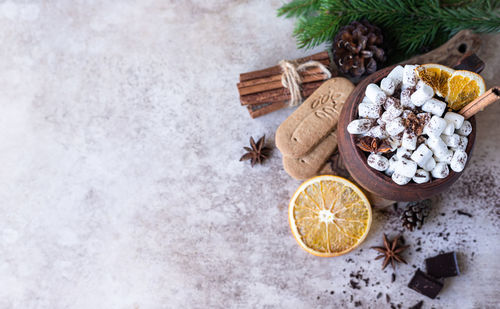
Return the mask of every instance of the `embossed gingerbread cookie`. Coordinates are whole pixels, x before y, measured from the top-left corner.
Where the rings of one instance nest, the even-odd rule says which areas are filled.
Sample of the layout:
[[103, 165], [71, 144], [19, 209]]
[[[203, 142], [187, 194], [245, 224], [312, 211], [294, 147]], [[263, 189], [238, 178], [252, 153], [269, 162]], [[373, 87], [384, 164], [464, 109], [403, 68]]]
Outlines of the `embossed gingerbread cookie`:
[[335, 127], [337, 123], [340, 111], [345, 101], [354, 88], [353, 84], [345, 78], [339, 77], [335, 77], [325, 82], [281, 124], [276, 133], [276, 145], [283, 155], [288, 157], [297, 158], [303, 157], [308, 153], [330, 133]]
[[286, 172], [295, 179], [302, 180], [307, 179], [311, 177], [316, 176], [337, 147], [336, 131], [334, 130], [329, 134], [317, 145], [308, 153], [304, 156], [299, 158], [295, 158], [283, 155], [283, 166]]

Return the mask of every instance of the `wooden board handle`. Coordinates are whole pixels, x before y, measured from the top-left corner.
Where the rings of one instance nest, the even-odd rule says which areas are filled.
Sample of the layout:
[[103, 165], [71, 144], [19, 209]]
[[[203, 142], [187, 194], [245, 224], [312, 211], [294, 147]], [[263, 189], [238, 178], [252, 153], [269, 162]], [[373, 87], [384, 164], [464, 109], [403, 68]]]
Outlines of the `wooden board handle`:
[[476, 53], [479, 49], [481, 42], [479, 35], [474, 33], [470, 30], [462, 30], [441, 46], [425, 54], [415, 56], [401, 63], [402, 64], [414, 64], [437, 63], [445, 65], [453, 68], [465, 55]]
[[482, 72], [485, 66], [485, 63], [474, 53], [467, 53], [464, 57], [460, 59], [453, 69], [458, 70], [466, 70], [478, 73]]

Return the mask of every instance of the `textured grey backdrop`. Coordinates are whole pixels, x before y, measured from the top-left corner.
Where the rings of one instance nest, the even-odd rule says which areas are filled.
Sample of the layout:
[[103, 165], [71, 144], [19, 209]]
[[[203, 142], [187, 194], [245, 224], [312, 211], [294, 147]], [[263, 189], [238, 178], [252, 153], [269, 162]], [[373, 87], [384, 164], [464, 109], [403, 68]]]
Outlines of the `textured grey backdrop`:
[[[439, 300], [425, 300], [425, 308], [481, 308], [498, 306], [500, 288], [498, 258], [500, 251], [499, 169], [500, 163], [499, 104], [478, 116], [478, 138], [470, 167], [450, 191], [435, 198], [435, 207], [423, 230], [403, 235], [412, 247], [406, 255], [409, 264], [398, 267], [395, 282], [391, 282], [392, 270], [381, 271], [371, 246], [380, 244], [383, 231], [392, 236], [401, 231], [395, 211], [375, 211], [372, 229], [365, 243], [350, 255], [329, 259], [316, 258], [302, 251], [290, 234], [287, 219], [287, 202], [299, 184], [284, 173], [279, 152], [275, 150], [267, 164], [253, 168], [238, 161], [250, 135], [267, 134], [271, 145], [276, 128], [293, 110], [286, 109], [253, 121], [239, 104], [235, 85], [239, 73], [270, 66], [283, 58], [292, 59], [310, 52], [298, 51], [292, 38], [293, 21], [278, 19], [274, 14], [281, 1], [200, 1], [6, 1], [0, 2], [0, 160], [2, 167], [0, 178], [0, 308], [301, 308], [342, 307], [387, 308], [386, 294], [390, 295], [391, 303], [407, 307], [424, 298], [405, 287], [416, 267], [423, 267], [424, 259], [442, 250], [457, 250], [464, 275], [447, 280]], [[485, 36], [480, 55], [486, 62], [484, 76], [488, 85], [500, 84], [500, 36]], [[473, 214], [472, 218], [456, 214], [459, 209]]]

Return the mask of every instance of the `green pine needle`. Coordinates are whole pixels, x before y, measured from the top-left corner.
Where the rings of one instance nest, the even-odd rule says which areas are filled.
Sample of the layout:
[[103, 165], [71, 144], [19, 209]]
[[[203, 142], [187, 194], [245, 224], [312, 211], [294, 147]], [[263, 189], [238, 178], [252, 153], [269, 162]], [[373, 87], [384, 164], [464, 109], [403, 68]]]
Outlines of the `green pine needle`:
[[294, 17], [298, 17], [302, 16], [307, 15], [319, 9], [320, 5], [320, 0], [294, 0], [289, 3], [284, 5], [278, 9], [278, 16], [283, 16], [287, 18]]
[[500, 0], [357, 0], [292, 0], [291, 2], [282, 6], [278, 11], [278, 16], [293, 17], [298, 17], [294, 33], [300, 48], [311, 48], [326, 42], [331, 42], [339, 29], [352, 21], [365, 19], [378, 26], [383, 30], [385, 38], [397, 52], [409, 55], [413, 54], [425, 47], [431, 47], [463, 29], [470, 29], [476, 32], [483, 33], [500, 32]]

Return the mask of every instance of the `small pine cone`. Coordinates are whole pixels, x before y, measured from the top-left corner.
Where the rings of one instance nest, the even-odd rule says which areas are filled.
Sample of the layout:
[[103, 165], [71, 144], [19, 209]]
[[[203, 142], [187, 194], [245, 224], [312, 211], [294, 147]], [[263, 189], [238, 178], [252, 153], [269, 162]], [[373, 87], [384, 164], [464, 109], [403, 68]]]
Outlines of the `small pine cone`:
[[365, 20], [360, 22], [354, 21], [340, 29], [333, 41], [333, 54], [334, 60], [340, 71], [345, 74], [356, 77], [366, 74], [370, 74], [376, 71], [379, 64], [385, 61], [385, 53], [382, 47], [383, 41], [383, 36], [381, 30], [377, 27]]
[[402, 225], [411, 231], [413, 231], [415, 227], [419, 230], [424, 223], [424, 219], [428, 216], [431, 206], [431, 200], [427, 199], [422, 201], [416, 202], [412, 202], [407, 205], [401, 216]]

